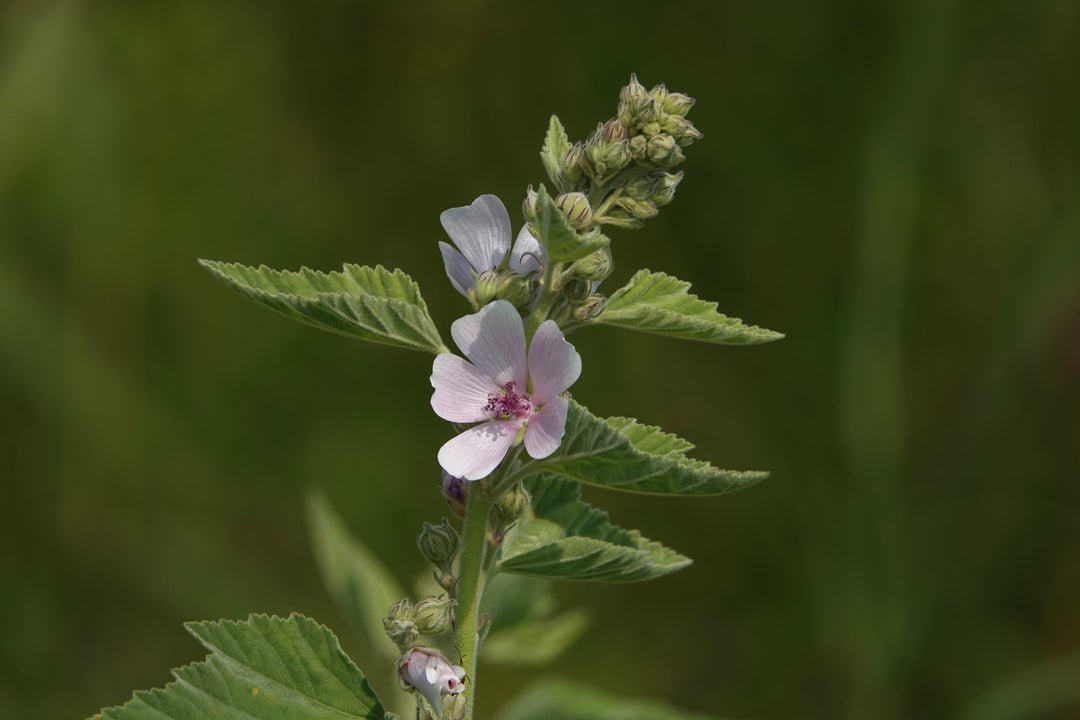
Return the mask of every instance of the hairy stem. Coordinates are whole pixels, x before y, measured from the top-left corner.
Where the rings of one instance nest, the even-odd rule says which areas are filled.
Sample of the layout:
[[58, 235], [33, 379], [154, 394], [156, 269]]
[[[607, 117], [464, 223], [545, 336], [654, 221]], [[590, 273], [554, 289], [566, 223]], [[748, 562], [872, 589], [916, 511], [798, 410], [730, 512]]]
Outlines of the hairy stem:
[[461, 561], [457, 589], [457, 610], [455, 644], [461, 654], [461, 665], [465, 668], [466, 676], [464, 694], [469, 704], [465, 720], [472, 720], [475, 703], [475, 694], [479, 635], [480, 605], [486, 578], [485, 554], [487, 549], [487, 517], [493, 501], [491, 496], [482, 491], [478, 482], [467, 495], [465, 521], [462, 536]]

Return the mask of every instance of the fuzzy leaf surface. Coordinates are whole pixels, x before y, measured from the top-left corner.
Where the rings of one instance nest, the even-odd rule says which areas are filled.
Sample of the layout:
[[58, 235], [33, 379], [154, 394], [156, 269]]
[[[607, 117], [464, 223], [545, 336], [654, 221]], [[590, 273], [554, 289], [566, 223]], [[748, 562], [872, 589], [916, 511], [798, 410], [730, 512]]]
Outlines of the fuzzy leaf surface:
[[742, 489], [763, 480], [769, 473], [761, 471], [736, 471], [719, 469], [706, 462], [686, 457], [685, 453], [694, 447], [691, 443], [653, 426], [643, 425], [632, 419], [620, 417], [601, 419], [575, 401], [571, 400], [563, 443], [552, 456], [532, 463], [529, 468], [577, 481], [612, 489], [649, 494], [682, 495], [717, 495]]
[[246, 621], [189, 622], [184, 627], [211, 652], [204, 661], [172, 670], [176, 681], [161, 689], [138, 691], [126, 705], [104, 709], [97, 717], [107, 720], [316, 720], [350, 719], [385, 720], [388, 715], [364, 676], [342, 650], [331, 630], [302, 615], [294, 614], [287, 619], [253, 614]]
[[551, 115], [548, 128], [540, 154], [542, 162], [547, 173], [553, 184], [562, 191], [566, 191], [561, 179], [563, 161], [570, 147], [569, 139], [562, 124], [556, 115]]
[[621, 582], [649, 580], [684, 568], [691, 563], [690, 559], [642, 536], [639, 532], [621, 528], [611, 523], [607, 513], [592, 507], [581, 499], [580, 486], [577, 482], [550, 476], [533, 476], [524, 482], [532, 497], [530, 510], [519, 519], [503, 541], [498, 569], [502, 571], [563, 580]]
[[765, 343], [782, 338], [783, 334], [762, 328], [743, 324], [740, 319], [726, 316], [718, 312], [716, 303], [702, 300], [689, 292], [690, 284], [663, 273], [643, 269], [637, 272], [625, 286], [612, 294], [605, 309], [596, 322], [660, 335], [720, 344], [741, 345]]
[[235, 290], [263, 305], [289, 317], [322, 329], [373, 342], [409, 349], [428, 351], [437, 354], [446, 350], [416, 283], [402, 271], [346, 264], [341, 271], [324, 273], [303, 268], [298, 272], [273, 270], [265, 266], [253, 267], [200, 259], [200, 264]]
[[538, 237], [549, 262], [556, 263], [577, 260], [605, 246], [610, 240], [596, 229], [580, 234], [572, 227], [545, 188], [541, 185], [537, 197], [536, 222]]
[[318, 490], [310, 490], [306, 502], [308, 531], [319, 572], [331, 598], [356, 630], [360, 632], [374, 649], [392, 660], [396, 660], [400, 653], [384, 632], [382, 620], [392, 605], [406, 595], [389, 571], [378, 559], [375, 554], [351, 533], [340, 516], [334, 511], [324, 493]]
[[715, 718], [684, 712], [658, 701], [612, 695], [574, 683], [560, 680], [546, 680], [534, 685], [501, 711], [496, 720], [720, 720]]

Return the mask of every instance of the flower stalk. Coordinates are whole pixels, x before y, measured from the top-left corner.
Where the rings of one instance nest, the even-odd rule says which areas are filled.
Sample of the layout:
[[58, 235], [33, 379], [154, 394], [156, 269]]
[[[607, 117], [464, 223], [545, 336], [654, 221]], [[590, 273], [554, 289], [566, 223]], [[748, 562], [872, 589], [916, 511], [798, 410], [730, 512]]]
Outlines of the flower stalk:
[[481, 483], [473, 483], [467, 496], [465, 521], [461, 539], [462, 543], [461, 559], [457, 587], [457, 610], [455, 636], [455, 645], [461, 654], [461, 665], [465, 668], [464, 695], [466, 702], [466, 720], [472, 720], [475, 703], [477, 664], [480, 641], [480, 606], [487, 579], [487, 519], [493, 500]]

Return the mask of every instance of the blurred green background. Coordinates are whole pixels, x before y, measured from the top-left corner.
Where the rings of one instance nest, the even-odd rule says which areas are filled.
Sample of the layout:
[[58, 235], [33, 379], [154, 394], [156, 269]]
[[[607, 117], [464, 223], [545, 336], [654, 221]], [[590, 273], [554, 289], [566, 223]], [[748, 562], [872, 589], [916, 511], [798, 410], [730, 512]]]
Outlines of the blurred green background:
[[[691, 148], [676, 201], [640, 232], [613, 231], [616, 266], [609, 293], [643, 265], [679, 276], [725, 312], [788, 334], [783, 342], [749, 349], [706, 346], [599, 328], [573, 336], [586, 364], [574, 396], [600, 415], [631, 414], [698, 443], [697, 456], [725, 467], [772, 470], [768, 482], [737, 495], [694, 502], [586, 492], [619, 522], [696, 558], [690, 570], [642, 586], [562, 586], [562, 601], [592, 608], [595, 624], [554, 670], [619, 694], [653, 695], [702, 713], [781, 718], [1080, 718], [1080, 2], [937, 2], [461, 3], [3, 2], [0, 11], [0, 718], [80, 718], [169, 680], [168, 669], [203, 657], [181, 621], [300, 611], [332, 625], [363, 666], [364, 654], [323, 591], [307, 544], [301, 500], [308, 485], [320, 485], [355, 532], [378, 549], [404, 581], [422, 570], [413, 545], [420, 523], [445, 513], [434, 454], [448, 430], [428, 408], [430, 356], [359, 343], [289, 322], [235, 295], [195, 265], [196, 257], [330, 270], [347, 261], [401, 267], [418, 280], [441, 328], [467, 309], [441, 273], [439, 212], [496, 192], [517, 217], [526, 184], [544, 180], [537, 153], [551, 112], [577, 140], [610, 115], [630, 73], [698, 98], [690, 117], [706, 138]], [[486, 667], [482, 704], [489, 713], [531, 680], [533, 673]]]

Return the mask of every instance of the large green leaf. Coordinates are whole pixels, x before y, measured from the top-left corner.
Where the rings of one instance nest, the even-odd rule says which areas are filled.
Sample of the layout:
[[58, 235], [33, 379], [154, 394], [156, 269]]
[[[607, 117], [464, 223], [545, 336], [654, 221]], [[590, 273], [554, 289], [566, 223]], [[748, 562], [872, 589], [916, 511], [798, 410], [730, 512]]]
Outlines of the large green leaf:
[[533, 476], [524, 482], [531, 495], [531, 511], [522, 516], [504, 539], [497, 567], [503, 571], [563, 580], [587, 580], [617, 582], [631, 582], [651, 579], [682, 569], [690, 564], [690, 559], [642, 536], [639, 532], [612, 525], [606, 512], [595, 509], [581, 499], [580, 486], [577, 482], [554, 477]]
[[296, 613], [287, 619], [254, 614], [245, 621], [190, 622], [184, 626], [211, 652], [204, 661], [172, 670], [176, 681], [161, 689], [136, 692], [128, 704], [103, 710], [96, 718], [107, 720], [326, 720], [337, 718], [384, 720], [388, 715], [365, 678], [344, 652], [330, 629]]
[[[557, 680], [547, 680], [533, 686], [499, 713], [498, 720], [714, 720], [708, 717], [678, 710], [658, 701], [611, 695], [573, 683]], [[626, 687], [633, 686], [630, 681]]]
[[782, 334], [759, 327], [744, 325], [740, 319], [728, 317], [716, 311], [717, 303], [704, 301], [688, 292], [691, 284], [663, 273], [655, 273], [644, 269], [637, 272], [628, 284], [611, 295], [604, 311], [596, 322], [655, 334], [722, 344], [758, 344], [783, 338]]
[[307, 525], [316, 562], [325, 586], [338, 608], [376, 651], [389, 658], [396, 659], [400, 653], [385, 634], [382, 621], [391, 606], [406, 595], [389, 571], [367, 547], [351, 534], [343, 521], [332, 509], [325, 495], [320, 490], [312, 489], [307, 495]]
[[437, 354], [446, 350], [416, 283], [401, 270], [389, 271], [381, 266], [365, 267], [348, 264], [339, 272], [324, 273], [303, 268], [298, 272], [272, 270], [264, 265], [257, 268], [200, 259], [201, 264], [215, 276], [241, 293], [270, 308], [287, 316], [326, 330], [370, 341], [404, 348], [429, 351]]
[[629, 418], [614, 417], [606, 420], [597, 417], [575, 401], [571, 400], [563, 443], [552, 456], [532, 463], [527, 467], [574, 480], [608, 488], [640, 493], [686, 495], [717, 495], [742, 489], [763, 480], [769, 473], [760, 471], [736, 471], [719, 469], [706, 462], [686, 457], [685, 453], [694, 447], [691, 443], [652, 426], [642, 425]]
[[549, 122], [549, 126], [540, 155], [547, 174], [556, 187], [562, 191], [566, 191], [561, 179], [563, 162], [570, 147], [569, 139], [560, 121], [556, 115], [552, 115]]
[[576, 260], [604, 247], [610, 241], [597, 228], [581, 234], [571, 226], [563, 213], [557, 206], [554, 200], [541, 184], [537, 197], [537, 205], [535, 215], [538, 239], [543, 248], [548, 261], [556, 263]]

